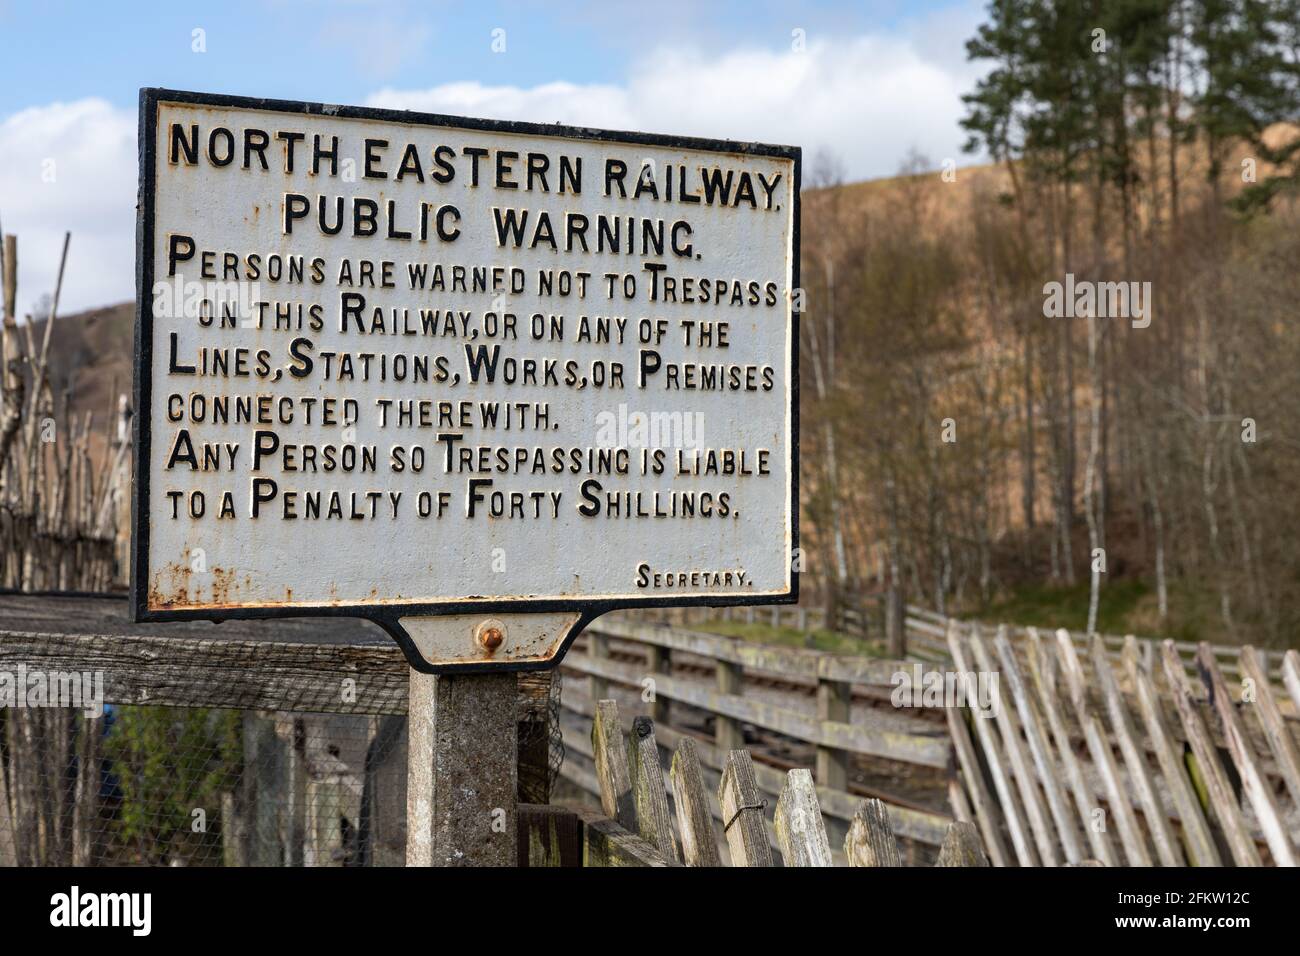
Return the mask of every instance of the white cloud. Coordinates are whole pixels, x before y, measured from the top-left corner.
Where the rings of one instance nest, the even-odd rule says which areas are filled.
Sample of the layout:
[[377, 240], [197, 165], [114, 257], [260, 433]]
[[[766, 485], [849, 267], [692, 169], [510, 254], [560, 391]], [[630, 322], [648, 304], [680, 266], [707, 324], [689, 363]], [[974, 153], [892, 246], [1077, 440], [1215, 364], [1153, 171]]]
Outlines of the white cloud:
[[132, 298], [134, 286], [134, 234], [137, 175], [135, 111], [115, 108], [103, 100], [94, 98], [27, 109], [0, 120], [0, 227], [18, 236], [19, 314], [29, 310], [41, 296], [54, 291], [64, 230], [72, 233], [60, 307], [63, 314]]
[[369, 105], [422, 111], [770, 142], [802, 146], [809, 160], [822, 148], [838, 155], [851, 179], [893, 175], [911, 147], [938, 163], [945, 158], [960, 158], [962, 94], [971, 87], [971, 71], [959, 56], [939, 55], [954, 44], [935, 42], [931, 33], [925, 44], [899, 36], [864, 36], [834, 40], [810, 40], [805, 51], [738, 50], [718, 56], [692, 50], [661, 50], [634, 64], [626, 85], [554, 83], [525, 88], [468, 82], [448, 83], [424, 90], [382, 89], [368, 98]]
[[[937, 164], [947, 157], [960, 158], [960, 94], [970, 88], [977, 70], [964, 62], [960, 43], [974, 25], [947, 20], [913, 22], [897, 34], [830, 39], [810, 37], [805, 51], [736, 50], [718, 55], [694, 50], [659, 49], [633, 64], [623, 84], [548, 83], [530, 87], [453, 82], [422, 90], [383, 89], [368, 98], [368, 103], [392, 108], [802, 145], [809, 163], [823, 147], [838, 156], [850, 180], [894, 174], [913, 147]], [[20, 236], [20, 310], [28, 310], [42, 294], [53, 291], [63, 230], [73, 231], [61, 309], [65, 313], [130, 299], [134, 293], [134, 208], [137, 176], [135, 112], [94, 98], [30, 108], [0, 120], [0, 225]], [[42, 181], [49, 160], [53, 160], [53, 182]]]

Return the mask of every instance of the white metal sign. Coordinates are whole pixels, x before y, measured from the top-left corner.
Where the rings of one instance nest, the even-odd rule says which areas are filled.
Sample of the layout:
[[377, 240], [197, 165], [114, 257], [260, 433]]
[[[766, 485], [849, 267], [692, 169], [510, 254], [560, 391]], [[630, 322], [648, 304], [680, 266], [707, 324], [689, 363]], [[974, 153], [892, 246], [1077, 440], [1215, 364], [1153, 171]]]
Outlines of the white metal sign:
[[[554, 633], [539, 646], [480, 649], [476, 662], [525, 666], [554, 660], [577, 625], [610, 608], [663, 604], [750, 604], [796, 598], [798, 150], [155, 90], [142, 90], [134, 610], [138, 620], [340, 614], [376, 619], [413, 652], [409, 621], [439, 614], [556, 614]], [[412, 658], [427, 669], [444, 663], [437, 648]]]

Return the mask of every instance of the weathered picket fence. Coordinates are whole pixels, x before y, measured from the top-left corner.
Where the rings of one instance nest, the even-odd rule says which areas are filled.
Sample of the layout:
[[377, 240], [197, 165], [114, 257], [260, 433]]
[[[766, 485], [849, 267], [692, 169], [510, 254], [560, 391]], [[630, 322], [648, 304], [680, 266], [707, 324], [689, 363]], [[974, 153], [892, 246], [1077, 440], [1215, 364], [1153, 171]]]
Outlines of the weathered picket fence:
[[[751, 746], [754, 750], [753, 774], [760, 790], [774, 802], [787, 785], [780, 754], [792, 747], [813, 752], [809, 760], [818, 800], [837, 841], [853, 823], [864, 796], [884, 797], [897, 835], [934, 848], [943, 845], [952, 819], [943, 796], [954, 753], [940, 713], [895, 709], [888, 700], [902, 662], [754, 643], [615, 614], [594, 622], [564, 660], [565, 685], [561, 723], [566, 753], [561, 776], [594, 795], [601, 793], [590, 738], [597, 702], [615, 693], [654, 721], [660, 743], [674, 750], [690, 736], [704, 771], [715, 781], [724, 773], [729, 753]], [[875, 793], [854, 783], [856, 767], [864, 757], [890, 763], [904, 772], [934, 778], [940, 806], [896, 797], [887, 790]], [[701, 726], [712, 727], [707, 739], [698, 731]]]
[[[950, 659], [946, 633], [951, 623], [966, 627], [974, 621], [955, 618], [913, 605], [907, 605], [905, 621], [906, 638], [909, 655], [925, 660], [940, 661]], [[1094, 636], [1099, 637], [1112, 661], [1122, 660], [1127, 644], [1136, 643], [1137, 653], [1143, 657], [1148, 667], [1157, 656], [1161, 641], [1132, 635], [1090, 634], [1077, 631], [1067, 631], [1071, 640], [1081, 652], [1087, 652]], [[1208, 647], [1226, 677], [1239, 678], [1241, 674], [1238, 663], [1240, 646], [1179, 641], [1170, 641], [1187, 674], [1195, 676], [1202, 647]], [[1255, 653], [1260, 662], [1266, 667], [1271, 680], [1276, 683], [1282, 680], [1285, 651], [1256, 649]], [[1005, 628], [1012, 641], [1027, 641], [1030, 627], [1000, 622], [996, 626]], [[985, 628], [995, 626], [980, 621]], [[1062, 629], [1052, 629], [1055, 634]]]
[[[880, 847], [871, 822], [888, 820], [899, 860], [926, 861], [941, 847], [983, 845], [992, 865], [1294, 862], [1300, 823], [1300, 767], [1295, 732], [1300, 656], [1293, 651], [1269, 662], [1248, 647], [1240, 651], [1230, 680], [1213, 648], [1200, 648], [1193, 676], [1173, 643], [1146, 652], [1135, 638], [1122, 641], [1118, 661], [1099, 637], [1081, 649], [1071, 635], [950, 626], [945, 637], [946, 665], [921, 665], [924, 676], [974, 672], [999, 675], [996, 715], [985, 718], [957, 705], [921, 710], [894, 707], [889, 696], [903, 662], [765, 645], [613, 615], [595, 622], [566, 659], [558, 728], [567, 751], [560, 773], [602, 802], [603, 812], [546, 807], [555, 752], [546, 743], [557, 721], [549, 674], [520, 676], [518, 769], [521, 852], [536, 862], [632, 862], [648, 846], [662, 862], [705, 860], [710, 836], [719, 860], [763, 861], [763, 853], [850, 864], [861, 845]], [[141, 626], [126, 622], [124, 601], [100, 598], [9, 595], [0, 612], [0, 670], [101, 671], [107, 703], [242, 711], [235, 725], [242, 771], [217, 783], [221, 799], [205, 805], [218, 844], [201, 862], [350, 865], [402, 863], [405, 834], [405, 714], [410, 672], [400, 651], [379, 634], [355, 635], [356, 622]], [[94, 845], [93, 789], [105, 739], [53, 708], [26, 724], [3, 721], [7, 759], [0, 767], [0, 862], [121, 861]], [[866, 772], [879, 763], [924, 778], [929, 797], [895, 796]], [[182, 629], [217, 636], [218, 640], [168, 637]], [[283, 644], [267, 644], [256, 628], [273, 628]], [[161, 754], [183, 771], [186, 753]]]
[[[526, 841], [529, 867], [579, 864], [587, 866], [715, 866], [768, 867], [776, 865], [775, 848], [784, 867], [833, 866], [839, 856], [849, 866], [903, 866], [886, 807], [879, 799], [860, 800], [838, 855], [832, 851], [811, 772], [803, 767], [785, 772], [769, 825], [764, 812], [768, 803], [758, 783], [755, 764], [744, 748], [727, 751], [715, 795], [705, 786], [698, 741], [688, 736], [681, 736], [666, 772], [652, 719], [638, 715], [626, 734], [615, 699], [603, 699], [596, 702], [590, 744], [604, 820], [587, 815], [565, 821], [566, 811], [529, 814], [521, 826], [521, 859]], [[936, 866], [989, 866], [976, 828], [967, 821], [948, 825]], [[563, 853], [566, 843], [559, 830], [582, 825], [581, 858]]]
[[[1058, 632], [1046, 638], [1033, 628], [1001, 627], [997, 633], [909, 607], [909, 651], [924, 662], [925, 673], [994, 673], [1000, 678], [997, 717], [973, 717], [969, 708], [944, 708], [952, 774], [946, 785], [952, 818], [977, 824], [994, 865], [1054, 865], [1092, 861], [1115, 865], [1287, 862], [1294, 857], [1300, 822], [1300, 776], [1295, 733], [1300, 692], [1300, 654]], [[934, 738], [921, 723], [899, 729], [894, 713], [833, 711], [836, 702], [886, 694], [900, 663], [751, 644], [701, 632], [612, 616], [600, 621], [564, 664], [571, 674], [588, 676], [590, 692], [582, 696], [573, 680], [565, 694], [566, 779], [593, 793], [600, 793], [589, 732], [595, 702], [612, 690], [655, 720], [660, 742], [674, 748], [690, 735], [678, 707], [711, 715], [713, 733], [695, 742], [704, 770], [720, 781], [730, 751], [764, 733], [816, 743], [815, 790], [829, 829], [843, 834], [862, 798], [843, 783], [855, 761], [877, 756], [930, 767]], [[944, 837], [949, 817], [930, 809], [893, 804], [888, 808], [900, 836], [935, 845]], [[802, 687], [819, 702], [816, 715], [799, 711], [793, 692], [783, 702], [745, 697], [744, 688], [773, 678]], [[775, 800], [786, 787], [780, 760], [755, 750], [753, 764], [761, 792]], [[700, 665], [713, 670], [712, 682], [686, 679]], [[942, 643], [930, 639], [941, 626]]]
[[1300, 762], [1294, 728], [1300, 693], [1300, 657], [1294, 649], [1281, 656], [1277, 666], [1291, 700], [1273, 683], [1263, 655], [1249, 647], [1239, 649], [1236, 665], [1243, 682], [1234, 694], [1214, 647], [1199, 645], [1193, 662], [1198, 680], [1188, 679], [1186, 660], [1171, 640], [1146, 653], [1135, 638], [1123, 640], [1117, 663], [1105, 641], [1096, 635], [1083, 647], [1064, 629], [1047, 638], [1031, 627], [1018, 642], [1002, 627], [991, 640], [981, 626], [947, 623], [946, 646], [957, 673], [997, 673], [1000, 677], [992, 715], [978, 715], [972, 706], [947, 712], [961, 772], [953, 800], [958, 818], [975, 820], [994, 865], [1057, 865], [1092, 858], [1108, 865], [1296, 865], [1300, 820]]

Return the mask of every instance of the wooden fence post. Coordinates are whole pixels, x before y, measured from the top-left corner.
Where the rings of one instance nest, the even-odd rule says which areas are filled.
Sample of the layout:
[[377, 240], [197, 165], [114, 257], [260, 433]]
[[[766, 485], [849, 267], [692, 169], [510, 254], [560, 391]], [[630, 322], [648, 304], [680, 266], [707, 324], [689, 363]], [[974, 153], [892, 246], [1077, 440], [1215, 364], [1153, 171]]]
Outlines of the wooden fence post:
[[287, 758], [284, 745], [276, 733], [274, 717], [249, 711], [242, 716], [242, 729], [244, 764], [241, 783], [243, 790], [242, 801], [237, 801], [237, 811], [246, 817], [244, 834], [247, 844], [244, 854], [248, 865], [265, 867], [283, 865], [286, 854], [281, 841], [280, 815], [287, 786]]
[[[1061, 780], [1053, 752], [1021, 676], [1019, 666], [1005, 629], [1000, 628], [994, 643], [1021, 722], [1033, 761], [1048, 802], [1049, 809], [1057, 827], [1057, 834], [1068, 862], [1076, 862], [1084, 858], [1078, 824], [1065, 797], [1065, 788]], [[1082, 821], [1083, 828], [1088, 826], [1088, 820], [1085, 816]]]
[[950, 825], [935, 865], [939, 867], [986, 867], [990, 865], [977, 830], [972, 823], [956, 821]]
[[[585, 635], [588, 645], [588, 654], [594, 660], [608, 660], [610, 651], [609, 640], [605, 635], [593, 630], [586, 630]], [[609, 695], [609, 684], [607, 679], [594, 674], [589, 676], [589, 691], [590, 699], [594, 702], [606, 699]]]
[[1219, 716], [1228, 749], [1242, 783], [1242, 788], [1253, 809], [1276, 864], [1293, 867], [1300, 864], [1285, 823], [1279, 813], [1276, 801], [1245, 733], [1209, 644], [1202, 641], [1198, 650], [1198, 661], [1203, 680], [1209, 690], [1213, 705]]
[[306, 844], [304, 852], [304, 866], [339, 867], [355, 862], [355, 841], [356, 830], [346, 831], [343, 820], [348, 820], [355, 829], [359, 816], [361, 797], [361, 785], [341, 761], [332, 758], [327, 765], [313, 770], [308, 780], [306, 790]]
[[1009, 866], [1009, 858], [999, 827], [1001, 816], [989, 791], [960, 707], [947, 707], [945, 713], [950, 733], [961, 769], [960, 774], [970, 792], [975, 805], [974, 814], [995, 863], [999, 866]]
[[[1018, 785], [1037, 848], [1044, 865], [1053, 866], [1058, 865], [1057, 847], [1049, 820], [1050, 814], [1038, 782], [1034, 777], [1027, 748], [1021, 736], [1021, 727], [1014, 705], [999, 683], [992, 684], [996, 710], [994, 720], [1001, 731], [1003, 744], [1009, 759], [1015, 780]], [[987, 674], [995, 673], [997, 669], [981, 635], [979, 625], [971, 625], [970, 646], [980, 669]]]
[[[671, 675], [672, 658], [670, 649], [655, 645], [646, 645], [646, 665], [648, 677], [653, 681], [658, 674]], [[657, 724], [667, 724], [671, 722], [671, 699], [655, 693], [650, 704], [650, 716]]]
[[[101, 822], [99, 813], [102, 763], [101, 749], [104, 718], [85, 715], [78, 721], [74, 744], [77, 763], [72, 799], [71, 853], [73, 865], [79, 867], [94, 866], [103, 854]], [[0, 844], [5, 840], [0, 835]], [[0, 845], [0, 856], [4, 855]]]
[[[1097, 806], [1095, 793], [1084, 775], [1081, 763], [1075, 754], [1069, 731], [1066, 726], [1057, 689], [1057, 657], [1045, 647], [1036, 628], [1030, 626], [1027, 630], [1030, 672], [1070, 786], [1079, 818], [1084, 822], [1084, 832], [1095, 858], [1108, 865], [1114, 865], [1116, 861], [1115, 852], [1107, 832], [1094, 824], [1093, 813]], [[995, 865], [999, 865], [995, 848], [985, 834], [986, 846]]]
[[455, 676], [434, 676], [410, 671], [408, 730], [408, 866], [517, 866], [517, 733], [516, 714], [517, 680], [514, 673]]
[[592, 750], [603, 809], [606, 815], [634, 834], [638, 831], [636, 808], [626, 748], [616, 701], [611, 699], [598, 701], [592, 724]]
[[766, 801], [760, 799], [751, 758], [747, 750], [733, 749], [728, 753], [719, 788], [719, 802], [722, 814], [724, 833], [728, 844], [732, 867], [769, 867], [774, 865], [763, 812]]
[[[817, 685], [818, 720], [849, 724], [850, 720], [852, 685], [846, 682], [819, 679]], [[816, 779], [819, 784], [830, 789], [847, 790], [850, 754], [846, 751], [819, 745], [816, 750]]]
[[1057, 656], [1044, 643], [1036, 627], [1030, 626], [1025, 629], [1028, 643], [1027, 656], [1032, 677], [1045, 705], [1051, 704], [1051, 712], [1059, 713], [1057, 703], [1059, 698], [1057, 677], [1058, 667]]
[[901, 867], [903, 864], [897, 843], [890, 824], [886, 805], [876, 797], [864, 801], [855, 814], [845, 841], [844, 851], [850, 867]]
[[1128, 864], [1132, 866], [1151, 866], [1152, 862], [1142, 830], [1138, 823], [1113, 755], [1110, 744], [1100, 719], [1092, 712], [1087, 695], [1087, 686], [1071, 636], [1066, 629], [1057, 629], [1056, 636], [1059, 665], [1079, 723], [1084, 732], [1086, 743], [1094, 764], [1102, 777], [1111, 811], [1117, 822], [1120, 839]]
[[631, 774], [639, 835], [669, 860], [677, 860], [677, 851], [663, 779], [663, 774], [652, 720], [641, 715], [634, 719], [629, 754], [632, 759]]
[[1139, 642], [1133, 634], [1124, 635], [1121, 653], [1121, 662], [1124, 674], [1132, 688], [1136, 688], [1136, 675], [1138, 671], [1145, 672], [1148, 676], [1152, 675], [1154, 657], [1153, 652], [1154, 646], [1151, 641], [1145, 640]]
[[[1038, 857], [1026, 823], [1018, 792], [1011, 781], [999, 734], [992, 724], [993, 718], [973, 717], [973, 724], [1005, 818], [1015, 854], [1022, 866], [1038, 866]], [[960, 673], [972, 673], [956, 623], [950, 621], [947, 631], [947, 642], [956, 670]]]
[[291, 716], [278, 722], [277, 731], [284, 743], [286, 755], [286, 791], [281, 821], [281, 843], [285, 849], [285, 866], [303, 866], [306, 837], [306, 806], [307, 772], [305, 749], [305, 724], [302, 716]]
[[1204, 815], [1203, 809], [1188, 780], [1181, 741], [1176, 740], [1166, 722], [1161, 699], [1155, 690], [1154, 675], [1139, 667], [1133, 671], [1138, 703], [1152, 748], [1155, 752], [1166, 784], [1179, 815], [1185, 842], [1194, 866], [1222, 866], [1222, 860]]
[[673, 757], [670, 774], [677, 820], [682, 842], [682, 860], [688, 866], [716, 867], [721, 865], [707, 794], [705, 790], [696, 741], [688, 736], [683, 736]]
[[[715, 718], [715, 747], [721, 752], [743, 749], [744, 741], [739, 721], [735, 718], [718, 715]], [[740, 695], [743, 691], [743, 671], [739, 664], [723, 661], [716, 661], [716, 688], [719, 693], [724, 694]]]
[[1277, 764], [1278, 769], [1290, 792], [1293, 805], [1300, 806], [1300, 758], [1297, 754], [1295, 742], [1276, 702], [1269, 677], [1267, 665], [1253, 647], [1247, 645], [1242, 648], [1239, 659], [1242, 675], [1255, 683], [1255, 703], [1257, 715]]
[[1112, 730], [1129, 772], [1129, 786], [1135, 790], [1144, 812], [1146, 825], [1154, 842], [1161, 864], [1165, 866], [1181, 866], [1184, 861], [1164, 808], [1157, 794], [1147, 762], [1145, 749], [1141, 747], [1124, 699], [1112, 672], [1104, 643], [1099, 636], [1093, 634], [1090, 648], [1095, 679], [1110, 715]]
[[518, 842], [520, 851], [519, 866], [525, 868], [581, 867], [583, 854], [582, 825], [577, 814], [572, 810], [563, 807], [544, 805], [520, 804], [518, 811]]
[[235, 793], [229, 790], [223, 790], [220, 795], [222, 847], [223, 851], [222, 865], [226, 867], [240, 867], [247, 866], [247, 842], [245, 834], [245, 816], [237, 810]]
[[1182, 661], [1173, 642], [1165, 639], [1161, 645], [1161, 655], [1164, 672], [1188, 741], [1191, 746], [1217, 820], [1237, 864], [1244, 866], [1261, 866], [1261, 861], [1254, 843], [1244, 823], [1237, 800], [1219, 761], [1214, 743], [1192, 698]]
[[896, 583], [892, 580], [886, 594], [885, 613], [886, 646], [891, 657], [902, 659], [906, 653], [905, 616], [906, 610], [901, 591]]
[[829, 844], [811, 773], [806, 769], [793, 769], [788, 772], [785, 784], [776, 806], [774, 818], [777, 841], [786, 867], [829, 867], [833, 865]]

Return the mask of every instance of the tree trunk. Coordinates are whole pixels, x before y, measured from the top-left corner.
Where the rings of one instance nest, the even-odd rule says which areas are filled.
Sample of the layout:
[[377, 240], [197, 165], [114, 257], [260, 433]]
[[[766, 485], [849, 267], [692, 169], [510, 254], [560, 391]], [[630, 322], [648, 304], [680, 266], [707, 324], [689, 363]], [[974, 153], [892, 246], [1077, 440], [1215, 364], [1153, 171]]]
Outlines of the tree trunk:
[[1090, 593], [1087, 626], [1088, 634], [1096, 634], [1102, 571], [1098, 568], [1098, 559], [1105, 560], [1104, 547], [1101, 542], [1099, 511], [1096, 492], [1100, 445], [1100, 435], [1101, 379], [1098, 360], [1098, 320], [1095, 315], [1088, 317], [1088, 344], [1089, 368], [1092, 385], [1089, 450], [1086, 464], [1084, 488], [1084, 498], [1090, 545]]

